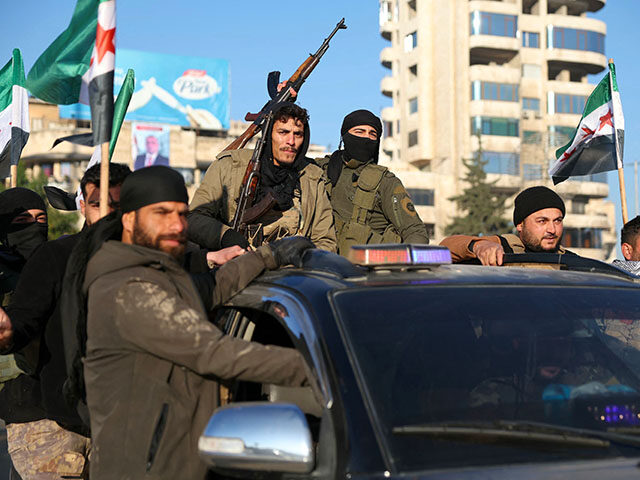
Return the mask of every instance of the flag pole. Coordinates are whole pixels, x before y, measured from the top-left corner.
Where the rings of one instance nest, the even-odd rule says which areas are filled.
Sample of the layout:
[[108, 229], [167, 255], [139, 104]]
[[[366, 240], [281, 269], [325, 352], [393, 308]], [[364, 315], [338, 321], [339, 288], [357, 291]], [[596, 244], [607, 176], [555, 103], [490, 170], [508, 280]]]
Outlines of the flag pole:
[[109, 154], [109, 142], [105, 142], [100, 145], [101, 151], [100, 184], [100, 208], [99, 212], [101, 218], [107, 216], [109, 205], [109, 165], [110, 161]]
[[12, 164], [10, 167], [10, 187], [13, 188], [17, 187], [17, 165]]
[[[616, 125], [615, 106], [612, 110], [614, 127], [613, 127], [615, 150], [619, 183], [621, 203], [623, 224], [628, 223], [628, 215], [626, 193], [622, 160], [622, 153], [620, 150], [620, 145], [618, 139], [617, 129]], [[614, 62], [613, 58], [609, 58], [609, 79], [610, 91], [612, 99], [614, 98], [612, 66]]]

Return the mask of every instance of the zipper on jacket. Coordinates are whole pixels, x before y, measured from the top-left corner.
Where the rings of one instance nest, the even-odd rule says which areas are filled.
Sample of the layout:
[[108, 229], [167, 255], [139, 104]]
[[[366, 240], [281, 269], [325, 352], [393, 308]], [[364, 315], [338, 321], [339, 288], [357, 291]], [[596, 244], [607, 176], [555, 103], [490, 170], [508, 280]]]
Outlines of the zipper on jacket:
[[153, 465], [155, 458], [162, 436], [166, 423], [169, 405], [166, 403], [164, 403], [153, 434], [148, 452], [147, 459], [146, 471], [149, 472]]

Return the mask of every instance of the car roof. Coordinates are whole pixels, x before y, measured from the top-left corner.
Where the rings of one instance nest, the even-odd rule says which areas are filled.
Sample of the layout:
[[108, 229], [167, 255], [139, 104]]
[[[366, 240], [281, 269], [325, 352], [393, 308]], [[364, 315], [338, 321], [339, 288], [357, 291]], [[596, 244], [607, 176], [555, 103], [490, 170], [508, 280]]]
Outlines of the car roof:
[[[563, 265], [561, 270], [559, 265], [542, 263], [539, 256], [528, 257], [536, 261], [530, 266], [514, 266], [491, 267], [476, 265], [452, 264], [425, 266], [375, 268], [366, 268], [353, 264], [343, 257], [326, 251], [314, 250], [305, 255], [303, 268], [286, 268], [266, 273], [261, 277], [261, 281], [285, 285], [290, 288], [294, 285], [299, 285], [301, 290], [308, 284], [300, 281], [301, 277], [314, 281], [315, 289], [320, 284], [324, 283], [328, 289], [347, 289], [357, 287], [368, 287], [413, 285], [466, 286], [482, 286], [489, 285], [579, 287], [640, 288], [640, 279], [608, 264], [580, 257], [569, 266]], [[518, 254], [525, 261], [527, 254]], [[517, 265], [522, 265], [528, 263], [519, 261]]]

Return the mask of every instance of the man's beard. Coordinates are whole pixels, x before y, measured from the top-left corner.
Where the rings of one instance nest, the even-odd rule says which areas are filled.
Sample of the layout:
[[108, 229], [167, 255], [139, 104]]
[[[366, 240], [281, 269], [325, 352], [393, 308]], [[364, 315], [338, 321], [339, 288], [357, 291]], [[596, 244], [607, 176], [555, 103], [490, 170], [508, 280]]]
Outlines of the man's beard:
[[[521, 233], [521, 238], [524, 245], [527, 250], [531, 252], [547, 252], [554, 253], [558, 251], [560, 243], [561, 237], [555, 236], [550, 236], [546, 235], [540, 239], [536, 238], [532, 233], [525, 229], [523, 229]], [[550, 239], [553, 238], [557, 240], [554, 247], [545, 249], [542, 245], [542, 239]]]
[[[132, 239], [134, 244], [161, 251], [170, 255], [176, 260], [181, 261], [184, 256], [186, 241], [186, 233], [178, 234], [169, 234], [159, 235], [154, 238], [141, 226], [136, 215], [134, 222], [134, 226], [132, 235]], [[163, 247], [161, 243], [162, 240], [175, 240], [180, 242], [180, 245], [173, 247]]]

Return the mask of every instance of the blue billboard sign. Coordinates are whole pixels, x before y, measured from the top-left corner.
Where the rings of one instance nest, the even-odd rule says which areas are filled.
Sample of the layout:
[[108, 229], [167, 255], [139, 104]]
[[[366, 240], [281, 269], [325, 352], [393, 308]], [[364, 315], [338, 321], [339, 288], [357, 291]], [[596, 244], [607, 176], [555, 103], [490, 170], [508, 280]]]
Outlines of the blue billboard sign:
[[[136, 85], [125, 119], [132, 121], [154, 122], [190, 126], [197, 128], [217, 130], [229, 128], [230, 114], [229, 64], [228, 60], [162, 54], [123, 49], [117, 49], [114, 83], [114, 94], [118, 93], [127, 71], [130, 67], [135, 71]], [[59, 106], [61, 118], [90, 119], [90, 111], [88, 106], [79, 104]]]

